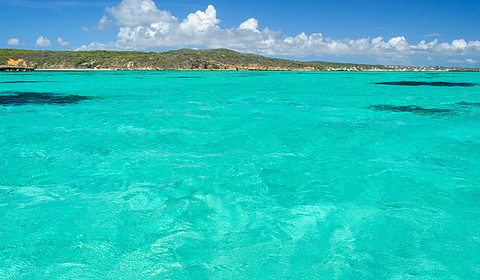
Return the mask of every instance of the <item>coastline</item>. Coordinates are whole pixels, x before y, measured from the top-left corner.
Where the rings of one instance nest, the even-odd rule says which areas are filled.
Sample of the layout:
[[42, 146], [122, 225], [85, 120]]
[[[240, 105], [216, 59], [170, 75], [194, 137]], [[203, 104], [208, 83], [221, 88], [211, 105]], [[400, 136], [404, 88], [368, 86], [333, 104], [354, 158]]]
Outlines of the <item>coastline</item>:
[[71, 51], [37, 51], [13, 49], [2, 49], [0, 56], [0, 71], [116, 71], [120, 70], [125, 71], [340, 71], [363, 72], [479, 72], [480, 69], [475, 69], [460, 67], [423, 66], [378, 65], [316, 61], [298, 61], [267, 57], [259, 55], [238, 52], [226, 49], [195, 50], [191, 49], [183, 49], [159, 53], [151, 52], [150, 53], [125, 51], [81, 51], [77, 52]]
[[113, 69], [87, 69], [65, 68], [51, 68], [47, 69], [35, 69], [32, 71], [41, 72], [101, 72], [124, 71], [193, 71], [197, 72], [210, 71], [236, 71], [240, 72], [257, 71], [285, 72], [480, 72], [480, 70], [476, 69], [467, 69], [463, 70], [455, 69], [387, 69], [317, 69], [259, 69], [255, 68], [241, 69], [153, 69], [135, 68], [131, 68], [123, 69], [125, 68]]

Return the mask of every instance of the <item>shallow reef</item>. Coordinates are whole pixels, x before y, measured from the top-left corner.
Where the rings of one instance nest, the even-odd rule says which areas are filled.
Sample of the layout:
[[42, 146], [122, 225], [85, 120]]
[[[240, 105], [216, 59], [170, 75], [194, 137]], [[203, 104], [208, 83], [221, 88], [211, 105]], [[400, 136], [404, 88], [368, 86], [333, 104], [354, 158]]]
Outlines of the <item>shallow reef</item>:
[[478, 85], [474, 83], [460, 82], [431, 82], [411, 81], [400, 81], [398, 82], [379, 82], [375, 84], [380, 85], [386, 85], [407, 86], [430, 86], [449, 87], [470, 87]]
[[51, 81], [3, 81], [1, 82], [0, 83], [1, 84], [9, 84], [26, 83], [46, 83]]
[[54, 93], [27, 92], [26, 92], [5, 92], [0, 94], [0, 105], [7, 106], [14, 106], [34, 104], [40, 105], [53, 104], [58, 104], [62, 105], [69, 104], [75, 104], [81, 101], [94, 99], [98, 99], [98, 97], [94, 97], [74, 95], [62, 95]]
[[467, 106], [480, 107], [480, 103], [474, 102], [458, 102], [454, 104], [462, 106]]
[[373, 105], [368, 108], [374, 110], [378, 111], [401, 112], [407, 112], [424, 115], [435, 115], [439, 114], [444, 115], [451, 114], [455, 113], [453, 111], [449, 109], [437, 108], [424, 108], [414, 105], [409, 105], [401, 106], [384, 104], [381, 104], [377, 105]]

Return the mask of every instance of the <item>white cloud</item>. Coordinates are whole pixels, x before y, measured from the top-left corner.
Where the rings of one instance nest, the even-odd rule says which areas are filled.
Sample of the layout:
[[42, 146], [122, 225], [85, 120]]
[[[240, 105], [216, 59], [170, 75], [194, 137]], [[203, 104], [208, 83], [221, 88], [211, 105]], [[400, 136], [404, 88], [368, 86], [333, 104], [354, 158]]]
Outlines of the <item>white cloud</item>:
[[51, 43], [49, 39], [43, 36], [40, 36], [36, 41], [35, 45], [38, 46], [43, 47], [47, 47], [51, 46]]
[[[404, 36], [400, 36], [388, 39], [382, 37], [353, 39], [333, 39], [326, 37], [321, 33], [314, 33], [309, 35], [302, 33], [295, 36], [288, 36], [280, 32], [269, 29], [258, 30], [258, 20], [251, 18], [240, 24], [238, 28], [223, 29], [219, 27], [220, 20], [214, 7], [210, 4], [205, 10], [191, 13], [181, 21], [175, 17], [168, 11], [158, 9], [153, 0], [123, 0], [118, 6], [106, 8], [106, 13], [99, 23], [111, 21], [119, 26], [117, 41], [106, 44], [96, 43], [83, 46], [79, 49], [89, 49], [104, 46], [110, 49], [130, 49], [139, 50], [163, 47], [191, 47], [228, 48], [240, 51], [269, 55], [306, 56], [339, 55], [372, 55], [380, 57], [401, 58], [411, 55], [421, 54], [430, 56], [439, 55], [480, 55], [480, 41], [472, 41], [468, 42], [462, 39], [457, 39], [450, 43], [440, 42], [436, 39], [430, 42], [423, 40], [416, 44], [410, 44]], [[426, 34], [432, 36], [437, 34]]]
[[213, 5], [209, 5], [205, 12], [199, 11], [189, 14], [185, 20], [180, 24], [180, 30], [184, 33], [190, 35], [197, 35], [202, 36], [202, 33], [206, 33], [208, 31], [216, 31], [220, 30], [217, 24], [220, 23], [220, 20], [216, 18], [216, 10]]
[[[103, 31], [113, 25], [113, 21], [109, 19], [108, 19], [106, 15], [104, 15], [99, 21], [96, 26], [96, 28], [102, 31]], [[87, 30], [88, 32], [88, 27]]]
[[151, 0], [123, 0], [118, 6], [114, 7], [109, 7], [106, 9], [107, 13], [111, 15], [116, 21], [119, 26], [126, 26], [130, 27], [143, 26], [147, 26], [153, 23], [162, 22], [169, 23], [179, 21], [174, 17], [173, 17], [169, 11], [164, 11], [157, 9], [155, 3]]
[[75, 50], [78, 51], [82, 51], [101, 50], [114, 50], [118, 49], [115, 45], [114, 43], [105, 44], [97, 42], [94, 42], [87, 45], [83, 45]]
[[473, 64], [480, 63], [480, 61], [469, 58], [465, 60], [456, 59], [452, 59], [448, 61], [451, 63], [468, 64]]
[[70, 43], [65, 41], [61, 38], [59, 38], [61, 37], [57, 38], [57, 43], [62, 46], [65, 47], [69, 46], [70, 44]]
[[451, 45], [453, 45], [451, 46], [457, 49], [464, 49], [468, 47], [468, 44], [465, 40], [461, 39], [459, 40], [454, 40]]
[[255, 18], [251, 18], [240, 24], [239, 29], [244, 29], [249, 30], [258, 31], [258, 20], [254, 19]]
[[12, 38], [8, 40], [7, 43], [8, 45], [13, 46], [25, 45], [25, 42], [20, 41], [18, 38]]
[[442, 35], [439, 33], [429, 33], [431, 34], [426, 34], [422, 36], [424, 37], [437, 37]]
[[111, 19], [106, 16], [108, 15], [103, 15], [103, 16], [97, 23], [97, 24], [89, 28], [90, 27], [82, 26], [81, 28], [82, 32], [86, 32], [85, 33], [96, 31], [94, 30], [106, 31], [110, 29], [115, 25]]

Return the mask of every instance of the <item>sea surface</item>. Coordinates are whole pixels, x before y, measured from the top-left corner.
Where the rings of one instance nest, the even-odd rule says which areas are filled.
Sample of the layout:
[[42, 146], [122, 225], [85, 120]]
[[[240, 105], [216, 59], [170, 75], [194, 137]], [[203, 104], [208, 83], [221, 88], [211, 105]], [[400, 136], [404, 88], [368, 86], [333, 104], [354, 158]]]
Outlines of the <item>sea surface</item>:
[[480, 73], [346, 72], [226, 72], [154, 71], [148, 72], [86, 72], [0, 73], [0, 279], [480, 279], [480, 84]]

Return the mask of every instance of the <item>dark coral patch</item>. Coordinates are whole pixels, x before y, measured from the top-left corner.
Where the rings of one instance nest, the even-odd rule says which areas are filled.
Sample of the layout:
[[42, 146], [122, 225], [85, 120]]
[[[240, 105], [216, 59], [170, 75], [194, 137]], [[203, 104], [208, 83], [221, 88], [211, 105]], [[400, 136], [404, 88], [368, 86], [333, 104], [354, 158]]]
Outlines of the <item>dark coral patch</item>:
[[381, 105], [373, 105], [368, 108], [374, 110], [378, 111], [401, 112], [407, 112], [424, 115], [435, 115], [440, 114], [442, 115], [453, 114], [453, 111], [448, 109], [436, 108], [424, 108], [414, 105], [399, 106], [393, 105], [379, 104]]
[[10, 84], [25, 83], [46, 83], [51, 81], [2, 81], [4, 82], [0, 82], [0, 84]]
[[375, 84], [380, 85], [386, 85], [407, 86], [430, 86], [449, 87], [471, 87], [476, 85], [478, 84], [462, 82], [464, 83], [446, 82], [428, 82], [408, 81], [402, 81], [398, 82], [380, 82]]
[[57, 104], [61, 105], [70, 104], [75, 104], [81, 101], [95, 99], [99, 99], [96, 97], [83, 96], [75, 95], [63, 95], [52, 93], [25, 92], [9, 92], [7, 93], [0, 93], [0, 105], [6, 106], [11, 105], [15, 106], [22, 105], [35, 104], [39, 105], [50, 104]]
[[458, 102], [454, 104], [456, 104], [462, 106], [467, 106], [480, 107], [480, 103], [472, 102]]

